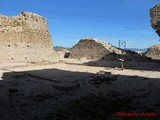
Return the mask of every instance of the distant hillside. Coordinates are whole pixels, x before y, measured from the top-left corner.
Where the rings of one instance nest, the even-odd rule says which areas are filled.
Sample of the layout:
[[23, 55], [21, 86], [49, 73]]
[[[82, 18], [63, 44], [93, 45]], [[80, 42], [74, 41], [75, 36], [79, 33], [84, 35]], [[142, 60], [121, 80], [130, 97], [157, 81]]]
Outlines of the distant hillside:
[[127, 50], [135, 51], [138, 52], [136, 51], [142, 52], [146, 52], [148, 48], [139, 49], [137, 48], [124, 48]]
[[71, 51], [72, 48], [70, 48], [59, 46], [54, 46], [54, 49], [57, 51]]
[[[71, 51], [72, 48], [70, 48], [59, 46], [54, 46], [54, 49], [57, 51], [62, 51], [66, 50]], [[142, 52], [146, 52], [148, 48], [139, 49], [137, 48], [125, 48], [125, 50], [137, 51]]]

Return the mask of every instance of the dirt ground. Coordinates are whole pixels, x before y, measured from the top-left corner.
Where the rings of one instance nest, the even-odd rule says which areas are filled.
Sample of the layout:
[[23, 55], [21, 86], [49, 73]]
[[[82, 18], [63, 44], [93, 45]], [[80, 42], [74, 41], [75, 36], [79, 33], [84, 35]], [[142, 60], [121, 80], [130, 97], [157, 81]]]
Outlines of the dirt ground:
[[[3, 64], [0, 70], [0, 120], [159, 120], [160, 118], [160, 62], [152, 63], [125, 63], [125, 69], [123, 70], [120, 69], [120, 63], [109, 62], [103, 61], [95, 62], [79, 60], [68, 60], [59, 60], [58, 62], [47, 64], [29, 64], [13, 65], [7, 66]], [[117, 113], [119, 112], [132, 113], [137, 113], [137, 116], [118, 116]], [[144, 116], [140, 115], [145, 112]]]

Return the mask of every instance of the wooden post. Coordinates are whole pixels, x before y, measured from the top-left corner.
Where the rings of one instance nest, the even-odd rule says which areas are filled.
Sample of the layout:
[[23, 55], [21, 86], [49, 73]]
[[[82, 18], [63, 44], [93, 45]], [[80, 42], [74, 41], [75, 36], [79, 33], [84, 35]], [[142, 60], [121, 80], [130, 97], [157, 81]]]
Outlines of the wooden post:
[[123, 62], [122, 61], [121, 63], [122, 71], [124, 68]]
[[121, 67], [123, 71], [124, 69], [124, 63], [123, 65], [124, 60], [123, 59], [119, 59], [120, 63], [121, 61]]

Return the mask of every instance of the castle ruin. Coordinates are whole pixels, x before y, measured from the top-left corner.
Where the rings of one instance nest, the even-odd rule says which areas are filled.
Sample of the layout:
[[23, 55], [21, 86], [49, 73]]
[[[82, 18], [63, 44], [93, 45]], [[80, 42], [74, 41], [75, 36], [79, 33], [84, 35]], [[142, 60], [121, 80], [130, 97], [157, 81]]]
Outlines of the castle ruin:
[[150, 9], [151, 24], [152, 27], [160, 37], [160, 4], [155, 5], [153, 8]]
[[95, 38], [82, 38], [73, 48], [69, 56], [69, 58], [75, 58], [79, 59], [83, 58], [90, 59], [100, 59], [106, 56], [107, 55], [111, 56], [110, 55], [111, 53], [116, 54], [122, 54], [122, 50], [119, 49], [106, 42], [103, 41]]
[[32, 62], [39, 61], [51, 61], [56, 55], [55, 51], [53, 50], [52, 37], [49, 33], [48, 28], [48, 23], [47, 19], [37, 14], [36, 14], [29, 12], [22, 12], [17, 16], [12, 16], [10, 17], [1, 15], [0, 18], [0, 45], [1, 43], [0, 52], [0, 60], [1, 62], [22, 61]]

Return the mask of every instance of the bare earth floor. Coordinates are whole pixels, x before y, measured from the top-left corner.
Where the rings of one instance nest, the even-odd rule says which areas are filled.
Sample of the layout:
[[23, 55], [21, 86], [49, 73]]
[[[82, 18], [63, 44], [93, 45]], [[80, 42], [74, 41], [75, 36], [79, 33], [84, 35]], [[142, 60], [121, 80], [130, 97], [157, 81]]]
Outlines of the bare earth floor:
[[[108, 67], [111, 62], [106, 64], [102, 63], [102, 67], [97, 67], [96, 65], [101, 63], [91, 64], [93, 65], [82, 64], [82, 62], [74, 61], [61, 61], [56, 63], [47, 65], [43, 64], [42, 65], [14, 66], [7, 67], [1, 66], [0, 73], [0, 120], [160, 120], [160, 70], [157, 69], [160, 68], [160, 63], [152, 64], [146, 64], [147, 69], [139, 69], [134, 66], [134, 70], [130, 67], [126, 69], [122, 70], [118, 68]], [[137, 116], [127, 117], [117, 116], [117, 112], [133, 113], [133, 112], [137, 113]], [[139, 63], [139, 66], [145, 64], [143, 63]], [[143, 112], [146, 113], [144, 116], [141, 115]]]

